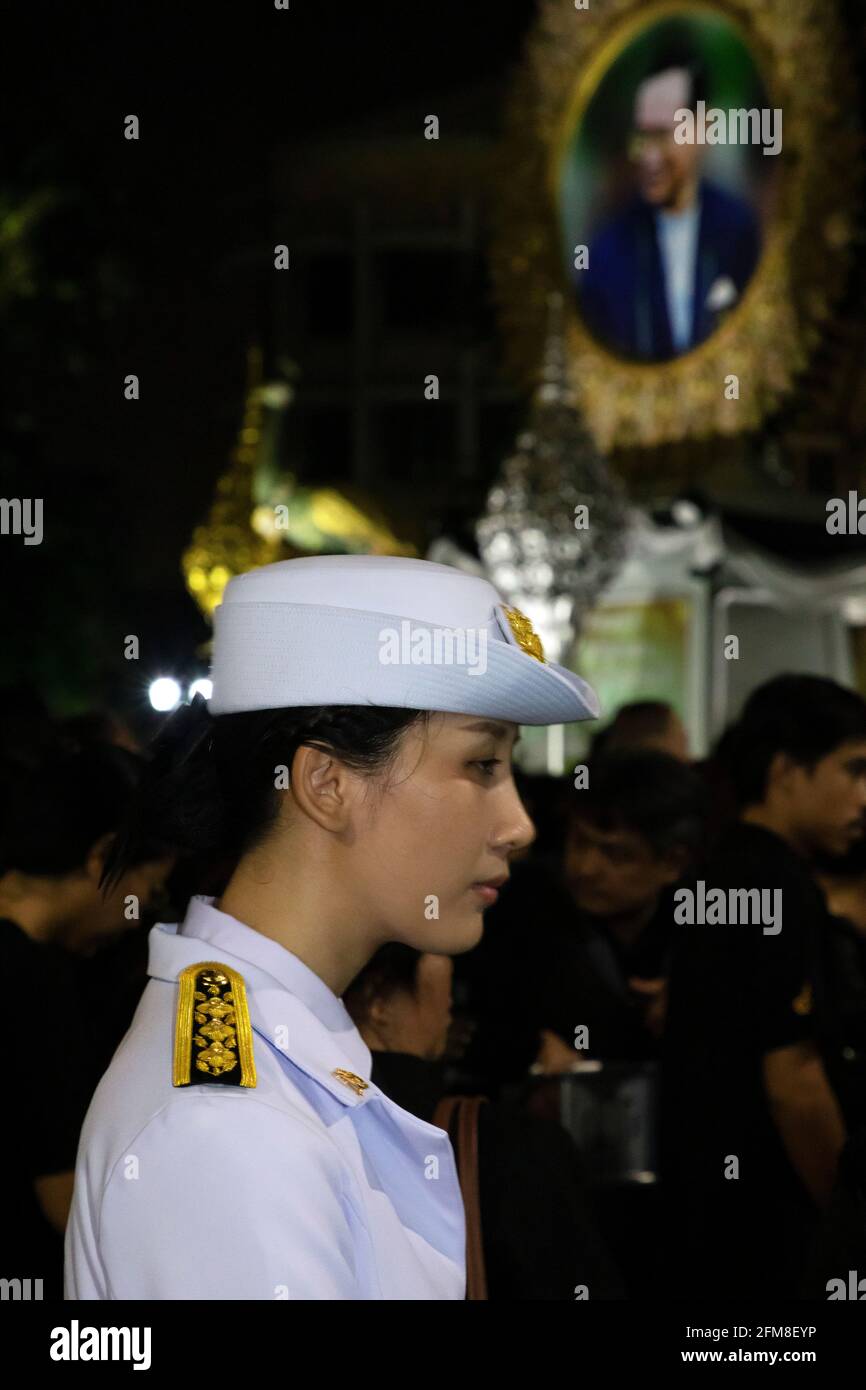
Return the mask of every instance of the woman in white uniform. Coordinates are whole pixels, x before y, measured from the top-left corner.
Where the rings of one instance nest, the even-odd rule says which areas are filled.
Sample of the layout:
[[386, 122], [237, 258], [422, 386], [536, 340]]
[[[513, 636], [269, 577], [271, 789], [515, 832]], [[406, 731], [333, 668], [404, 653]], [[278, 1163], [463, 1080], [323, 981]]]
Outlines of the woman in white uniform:
[[207, 850], [229, 856], [235, 867], [220, 899], [193, 897], [183, 923], [154, 926], [149, 937], [149, 979], [133, 1021], [95, 1093], [82, 1131], [66, 1245], [67, 1299], [464, 1299], [466, 1226], [453, 1153], [446, 1133], [401, 1109], [370, 1082], [370, 1055], [340, 996], [381, 944], [392, 940], [448, 956], [467, 951], [481, 939], [483, 912], [507, 877], [509, 856], [535, 836], [512, 779], [511, 757], [519, 726], [592, 718], [599, 712], [593, 691], [574, 673], [547, 661], [532, 626], [483, 579], [425, 561], [365, 556], [298, 559], [268, 566], [231, 580], [215, 619], [210, 710], [199, 700], [167, 722], [134, 818], [108, 866], [115, 875], [154, 825], [182, 851]]

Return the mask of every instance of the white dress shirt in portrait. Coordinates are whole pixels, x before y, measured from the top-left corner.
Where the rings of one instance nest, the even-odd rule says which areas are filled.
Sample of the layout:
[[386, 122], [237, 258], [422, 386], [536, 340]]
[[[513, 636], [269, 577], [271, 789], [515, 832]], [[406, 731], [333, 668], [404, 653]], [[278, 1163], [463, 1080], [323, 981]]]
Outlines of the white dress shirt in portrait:
[[677, 352], [684, 352], [691, 343], [692, 336], [695, 275], [700, 213], [700, 205], [697, 199], [688, 209], [675, 213], [662, 211], [656, 212], [656, 226], [664, 276], [668, 314], [674, 346]]

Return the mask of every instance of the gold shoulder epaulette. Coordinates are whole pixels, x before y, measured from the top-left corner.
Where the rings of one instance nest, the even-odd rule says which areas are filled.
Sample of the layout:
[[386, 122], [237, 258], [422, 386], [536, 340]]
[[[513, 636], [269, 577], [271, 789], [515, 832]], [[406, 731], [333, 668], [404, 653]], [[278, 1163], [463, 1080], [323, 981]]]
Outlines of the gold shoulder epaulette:
[[189, 966], [180, 972], [173, 1063], [173, 1085], [218, 1084], [256, 1087], [256, 1078], [250, 1021], [243, 978], [233, 969], [217, 962], [209, 961]]

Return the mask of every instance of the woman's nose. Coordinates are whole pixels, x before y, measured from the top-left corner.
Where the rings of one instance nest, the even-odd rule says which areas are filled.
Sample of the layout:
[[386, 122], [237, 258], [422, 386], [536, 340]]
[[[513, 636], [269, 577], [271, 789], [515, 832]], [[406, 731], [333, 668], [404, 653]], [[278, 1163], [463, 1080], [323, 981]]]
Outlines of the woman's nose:
[[534, 822], [519, 802], [511, 826], [501, 838], [506, 843], [514, 850], [524, 849], [533, 843], [537, 837], [537, 832]]

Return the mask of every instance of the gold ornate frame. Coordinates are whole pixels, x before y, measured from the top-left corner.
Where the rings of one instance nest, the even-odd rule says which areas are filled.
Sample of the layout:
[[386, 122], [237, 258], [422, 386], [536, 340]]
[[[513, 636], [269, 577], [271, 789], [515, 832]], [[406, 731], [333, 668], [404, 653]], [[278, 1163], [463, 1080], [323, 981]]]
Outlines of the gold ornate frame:
[[[573, 0], [539, 0], [540, 12], [509, 102], [491, 254], [491, 270], [505, 338], [508, 365], [523, 386], [535, 385], [542, 356], [548, 294], [563, 287], [558, 220], [558, 174], [561, 150], [605, 71], [632, 38], [658, 20], [678, 14], [715, 15], [737, 27], [752, 52], [773, 106], [783, 109], [783, 147], [778, 157], [777, 211], [768, 226], [761, 260], [738, 306], [709, 338], [685, 355], [662, 363], [635, 363], [615, 356], [593, 338], [573, 308], [568, 314], [566, 332], [570, 374], [581, 407], [601, 449], [647, 445], [754, 429], [782, 401], [821, 337], [822, 327], [846, 286], [859, 207], [862, 143], [857, 117], [857, 92], [836, 0], [589, 0], [587, 10], [577, 10]], [[724, 380], [731, 372], [739, 377], [739, 400], [725, 399]]]

